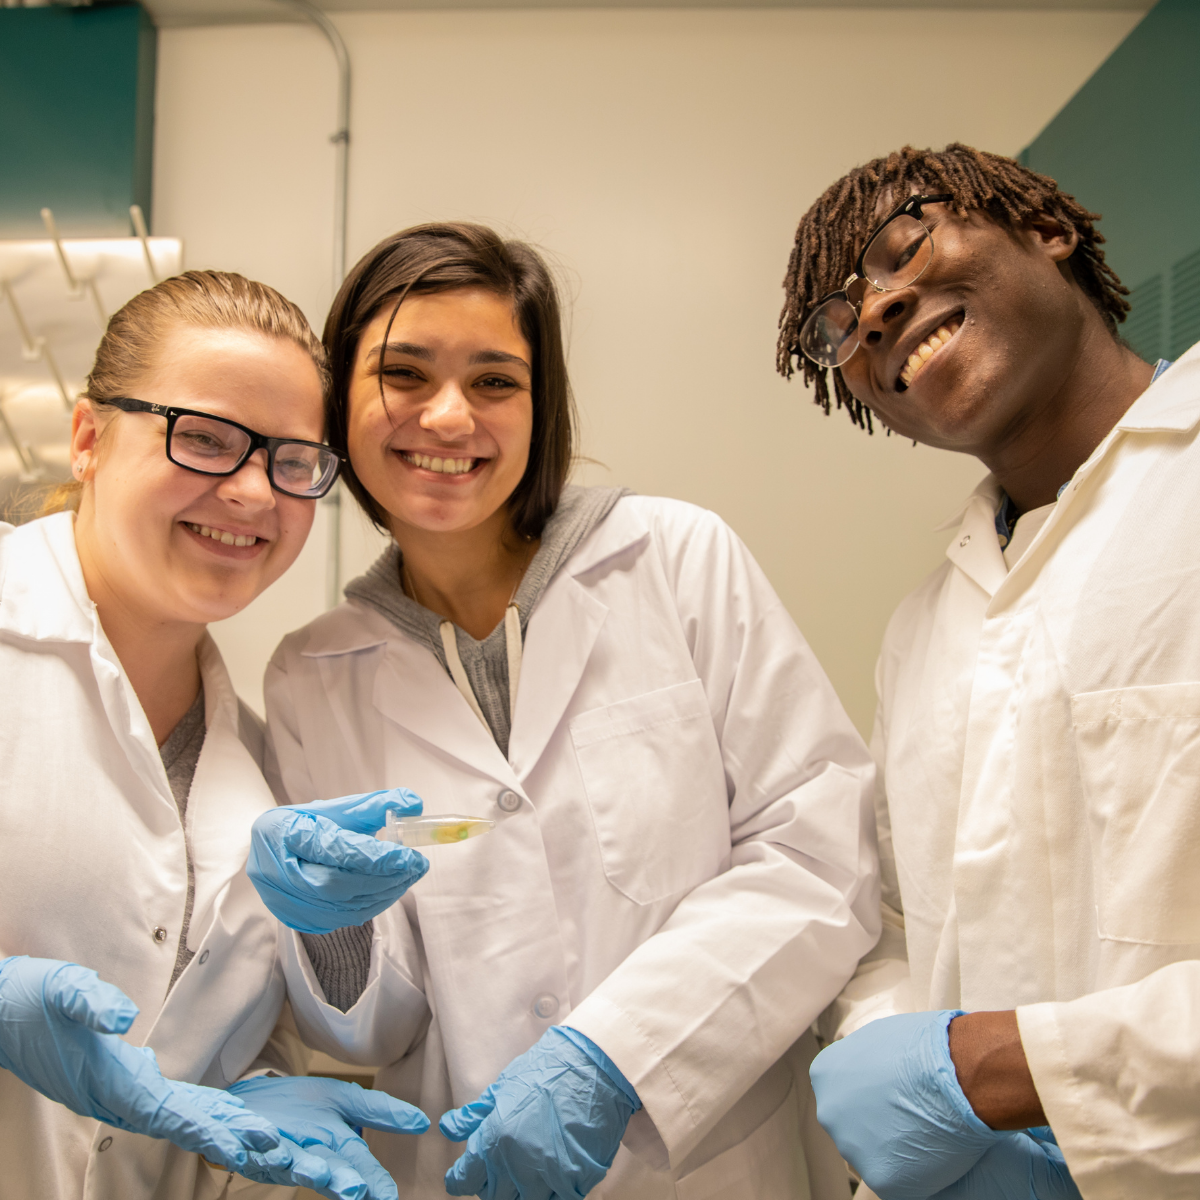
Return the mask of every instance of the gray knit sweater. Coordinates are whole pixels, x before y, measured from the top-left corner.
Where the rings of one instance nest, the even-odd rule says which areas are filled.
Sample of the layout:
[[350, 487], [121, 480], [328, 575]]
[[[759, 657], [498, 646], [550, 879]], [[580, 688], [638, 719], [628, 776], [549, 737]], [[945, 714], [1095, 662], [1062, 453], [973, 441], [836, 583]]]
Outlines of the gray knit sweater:
[[[568, 487], [542, 533], [541, 543], [513, 597], [519, 613], [523, 637], [537, 600], [586, 535], [601, 523], [628, 489]], [[440, 634], [441, 617], [408, 598], [401, 585], [402, 556], [394, 542], [365, 574], [348, 583], [345, 596], [376, 609], [413, 640], [427, 647], [450, 674]], [[321, 935], [300, 935], [328, 1003], [344, 1012], [352, 1007], [364, 990], [369, 970], [373, 923]], [[503, 621], [480, 642], [455, 626], [457, 648], [473, 691], [499, 749], [507, 756], [510, 731], [509, 679], [505, 633]]]

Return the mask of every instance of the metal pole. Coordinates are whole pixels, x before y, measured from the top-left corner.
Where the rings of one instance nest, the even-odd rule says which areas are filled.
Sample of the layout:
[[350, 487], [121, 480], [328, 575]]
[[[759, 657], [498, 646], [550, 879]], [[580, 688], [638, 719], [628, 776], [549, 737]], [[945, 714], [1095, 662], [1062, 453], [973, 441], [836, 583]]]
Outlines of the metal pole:
[[[333, 262], [333, 293], [338, 292], [346, 272], [346, 259], [350, 125], [351, 70], [347, 48], [337, 28], [325, 13], [309, 0], [278, 0], [317, 26], [331, 46], [337, 63], [338, 79], [337, 129], [330, 137], [336, 148], [335, 175]], [[326, 608], [336, 607], [340, 599], [341, 555], [341, 486], [339, 482], [324, 500], [328, 522], [326, 549]]]
[[22, 353], [26, 361], [41, 361], [46, 365], [53, 376], [66, 410], [71, 413], [74, 407], [48, 341], [43, 337], [35, 336], [31, 331], [9, 283], [5, 280], [0, 280], [0, 291], [6, 298], [16, 321], [22, 340]]
[[75, 299], [81, 297], [85, 286], [91, 295], [102, 331], [107, 327], [108, 317], [98, 290], [94, 275], [86, 280], [76, 277], [70, 265], [51, 209], [45, 206], [41, 210], [41, 215], [48, 234], [54, 244], [60, 264], [66, 277], [69, 297]]
[[141, 242], [144, 259], [152, 286], [160, 282], [149, 245], [149, 235], [143, 212], [139, 204], [130, 205], [130, 215], [135, 234]]

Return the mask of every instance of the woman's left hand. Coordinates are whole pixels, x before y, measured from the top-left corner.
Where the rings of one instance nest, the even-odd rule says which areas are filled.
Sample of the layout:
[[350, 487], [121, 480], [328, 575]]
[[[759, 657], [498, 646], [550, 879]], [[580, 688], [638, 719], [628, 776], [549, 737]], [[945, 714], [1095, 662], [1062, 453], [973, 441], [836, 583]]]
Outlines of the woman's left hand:
[[267, 908], [289, 928], [308, 934], [324, 934], [344, 927], [362, 925], [388, 908], [428, 871], [429, 861], [416, 850], [374, 838], [375, 833], [385, 825], [388, 811], [404, 816], [420, 814], [423, 801], [408, 789], [393, 789], [298, 805], [281, 806], [261, 814], [253, 824], [247, 873]]
[[252, 1165], [241, 1173], [258, 1182], [308, 1186], [331, 1200], [399, 1200], [396, 1184], [371, 1154], [361, 1135], [363, 1126], [391, 1133], [420, 1134], [429, 1128], [429, 1120], [419, 1109], [378, 1091], [368, 1091], [354, 1084], [330, 1078], [260, 1076], [233, 1084], [228, 1091], [242, 1100], [247, 1109], [273, 1122], [284, 1136], [283, 1145], [292, 1150], [292, 1167], [284, 1169], [273, 1166], [270, 1155], [251, 1155]]

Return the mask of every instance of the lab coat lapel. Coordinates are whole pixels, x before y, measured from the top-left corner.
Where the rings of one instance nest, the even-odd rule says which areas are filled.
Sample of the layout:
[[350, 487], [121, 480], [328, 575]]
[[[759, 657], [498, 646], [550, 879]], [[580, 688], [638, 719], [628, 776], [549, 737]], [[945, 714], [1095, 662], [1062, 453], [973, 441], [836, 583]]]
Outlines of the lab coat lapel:
[[[87, 643], [99, 697], [110, 723], [137, 774], [158, 803], [155, 815], [143, 814], [154, 833], [162, 833], [174, 818], [174, 803], [149, 722], [106, 637], [93, 604], [87, 592], [75, 545], [73, 514], [63, 513], [27, 524], [13, 532], [12, 565], [0, 590], [0, 629], [31, 640]], [[60, 584], [52, 590], [45, 585], [52, 579]]]
[[516, 710], [509, 742], [509, 759], [518, 779], [527, 778], [562, 719], [582, 677], [598, 635], [608, 613], [608, 607], [590, 593], [573, 575], [562, 575], [549, 588], [534, 611], [527, 626]]
[[373, 703], [383, 715], [420, 739], [485, 775], [511, 785], [517, 780], [490, 733], [477, 718], [446, 672], [428, 649], [406, 638], [389, 641], [382, 654], [373, 689]]
[[216, 904], [232, 878], [243, 871], [248, 854], [252, 821], [261, 813], [273, 807], [274, 800], [256, 762], [239, 737], [238, 702], [222, 660], [212, 640], [207, 634], [198, 649], [205, 694], [206, 735], [189, 796], [187, 816], [196, 887], [192, 918], [190, 945], [198, 946], [212, 920]]
[[[63, 513], [30, 523], [7, 533], [6, 557], [10, 563], [0, 585], [0, 629], [30, 640], [64, 641], [91, 643], [96, 627], [95, 609], [87, 593], [74, 542], [72, 514]], [[55, 580], [59, 586], [51, 587], [50, 580]]]
[[990, 475], [976, 490], [966, 506], [961, 525], [946, 552], [947, 558], [985, 592], [988, 597], [993, 596], [1005, 579], [1007, 570], [995, 531], [995, 513], [998, 496], [998, 486]]

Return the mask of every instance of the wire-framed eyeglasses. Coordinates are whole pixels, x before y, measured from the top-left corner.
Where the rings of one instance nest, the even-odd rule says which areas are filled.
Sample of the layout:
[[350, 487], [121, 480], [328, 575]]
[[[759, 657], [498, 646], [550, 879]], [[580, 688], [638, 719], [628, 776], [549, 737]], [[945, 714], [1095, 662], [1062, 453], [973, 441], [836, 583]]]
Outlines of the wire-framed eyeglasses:
[[922, 205], [951, 202], [954, 197], [949, 194], [910, 196], [892, 211], [873, 232], [858, 257], [855, 269], [841, 289], [824, 297], [802, 325], [798, 340], [799, 350], [818, 366], [839, 367], [849, 360], [859, 346], [857, 332], [862, 303], [869, 286], [879, 293], [897, 290], [912, 283], [923, 274], [932, 259], [934, 248], [932, 234], [922, 221]]
[[117, 397], [98, 401], [126, 412], [145, 412], [165, 417], [167, 421], [165, 445], [168, 460], [184, 469], [209, 476], [229, 476], [239, 471], [258, 449], [267, 449], [267, 477], [273, 488], [286, 495], [315, 500], [328, 493], [336, 480], [345, 458], [340, 452], [322, 443], [267, 437], [236, 422], [195, 410], [161, 405], [127, 397]]

